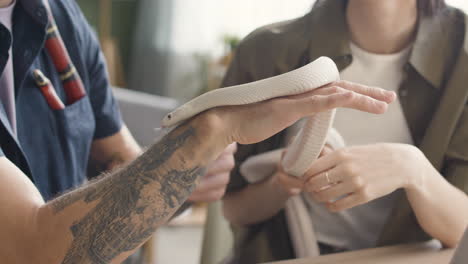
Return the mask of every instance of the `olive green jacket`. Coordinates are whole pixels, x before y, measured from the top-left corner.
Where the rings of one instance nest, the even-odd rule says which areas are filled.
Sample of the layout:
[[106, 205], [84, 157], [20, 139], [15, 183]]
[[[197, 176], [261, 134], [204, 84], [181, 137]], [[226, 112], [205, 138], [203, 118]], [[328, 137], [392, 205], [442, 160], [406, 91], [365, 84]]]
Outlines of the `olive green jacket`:
[[[459, 10], [449, 7], [434, 17], [423, 17], [419, 19], [418, 30], [409, 61], [404, 67], [405, 77], [399, 90], [399, 96], [415, 145], [419, 147], [436, 169], [454, 185], [468, 193], [468, 109], [467, 105], [468, 87], [468, 44], [465, 38], [465, 14]], [[350, 40], [345, 19], [346, 0], [327, 0], [317, 3], [309, 14], [297, 19], [269, 25], [255, 31], [243, 40], [236, 52], [236, 55], [226, 76], [222, 87], [230, 86], [254, 81], [287, 72], [306, 64], [321, 56], [327, 56], [333, 59], [341, 71], [348, 66], [353, 60], [349, 47]], [[235, 240], [234, 263], [246, 264], [294, 258], [294, 253], [287, 230], [283, 211], [267, 221], [245, 228], [233, 228]], [[403, 191], [378, 241], [378, 246], [426, 240], [430, 238], [420, 227]], [[236, 166], [232, 174], [227, 193], [239, 191], [248, 184], [239, 173], [239, 165], [250, 156], [280, 147], [283, 143], [284, 133], [280, 133], [263, 142], [252, 145], [240, 145], [236, 157]]]

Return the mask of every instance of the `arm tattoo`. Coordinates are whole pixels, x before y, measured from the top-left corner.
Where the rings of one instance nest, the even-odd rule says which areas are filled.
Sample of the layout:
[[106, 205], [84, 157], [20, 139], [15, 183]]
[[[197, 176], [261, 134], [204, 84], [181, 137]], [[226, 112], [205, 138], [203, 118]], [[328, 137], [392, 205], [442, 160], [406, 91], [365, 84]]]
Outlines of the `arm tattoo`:
[[[182, 127], [156, 144], [130, 165], [108, 176], [97, 180], [89, 186], [70, 193], [55, 200], [51, 204], [55, 213], [59, 213], [70, 205], [82, 201], [86, 203], [96, 202], [95, 206], [81, 219], [75, 222], [71, 228], [73, 236], [72, 243], [62, 263], [66, 264], [77, 263], [86, 263], [101, 264], [108, 263], [122, 253], [136, 248], [152, 235], [158, 225], [164, 222], [182, 204], [192, 191], [199, 176], [204, 173], [205, 167], [195, 164], [189, 149], [196, 137], [195, 129], [191, 127]], [[183, 154], [176, 152], [185, 146]]]

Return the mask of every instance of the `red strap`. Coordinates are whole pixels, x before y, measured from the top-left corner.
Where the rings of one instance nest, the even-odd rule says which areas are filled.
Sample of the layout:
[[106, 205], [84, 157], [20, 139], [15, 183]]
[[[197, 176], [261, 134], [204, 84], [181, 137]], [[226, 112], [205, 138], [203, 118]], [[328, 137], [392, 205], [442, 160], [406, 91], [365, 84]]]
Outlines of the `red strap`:
[[72, 62], [54, 19], [48, 0], [43, 0], [44, 4], [48, 12], [49, 22], [47, 29], [47, 37], [45, 45], [46, 49], [49, 54], [62, 81], [62, 82], [66, 96], [66, 104], [69, 105], [81, 99], [87, 94], [80, 76]]

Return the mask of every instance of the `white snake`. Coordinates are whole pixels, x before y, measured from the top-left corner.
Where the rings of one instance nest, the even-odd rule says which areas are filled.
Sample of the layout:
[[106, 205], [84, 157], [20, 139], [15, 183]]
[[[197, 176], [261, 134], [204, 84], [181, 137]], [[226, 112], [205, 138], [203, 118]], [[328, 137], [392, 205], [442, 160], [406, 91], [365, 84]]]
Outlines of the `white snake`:
[[[173, 127], [190, 118], [208, 109], [223, 106], [227, 106], [251, 104], [275, 98], [300, 94], [310, 91], [335, 81], [339, 80], [339, 72], [334, 62], [330, 59], [326, 57], [320, 57], [315, 61], [293, 71], [280, 75], [250, 83], [214, 90], [204, 94], [188, 102], [167, 115], [162, 122], [162, 127]], [[284, 169], [288, 174], [300, 177], [306, 172], [310, 165], [318, 156], [325, 143], [326, 138], [334, 117], [335, 110], [325, 111], [308, 117], [303, 127], [289, 147], [287, 152], [283, 160], [283, 165]]]

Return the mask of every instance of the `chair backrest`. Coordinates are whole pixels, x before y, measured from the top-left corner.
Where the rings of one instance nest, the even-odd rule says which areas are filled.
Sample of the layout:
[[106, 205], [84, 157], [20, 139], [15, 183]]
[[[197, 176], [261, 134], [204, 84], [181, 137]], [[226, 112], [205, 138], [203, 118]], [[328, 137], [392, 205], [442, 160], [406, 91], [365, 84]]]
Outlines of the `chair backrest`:
[[171, 98], [158, 96], [132, 90], [120, 88], [114, 88], [113, 90], [115, 98], [116, 98], [119, 104], [123, 119], [131, 132], [139, 144], [144, 147], [151, 145], [159, 135], [155, 128], [160, 128], [160, 123], [166, 114], [175, 109], [179, 104], [177, 100]]

